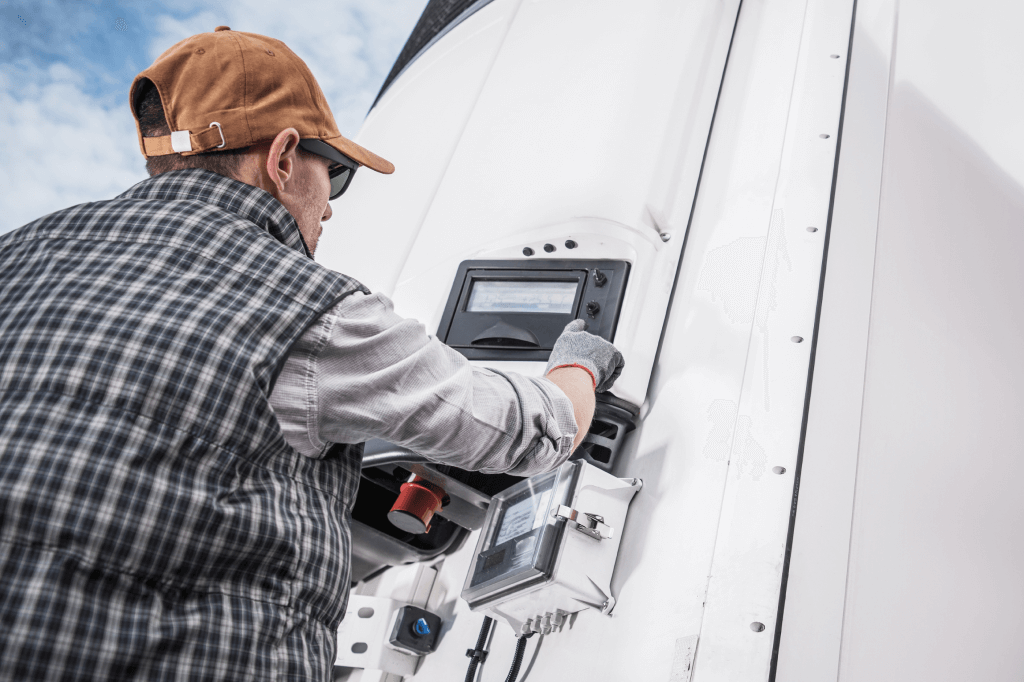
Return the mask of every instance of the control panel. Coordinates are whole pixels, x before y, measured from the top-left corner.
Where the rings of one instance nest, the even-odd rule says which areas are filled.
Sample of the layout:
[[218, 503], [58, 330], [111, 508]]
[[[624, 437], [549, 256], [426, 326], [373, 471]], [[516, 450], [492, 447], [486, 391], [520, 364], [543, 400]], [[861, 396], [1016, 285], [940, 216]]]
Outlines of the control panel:
[[473, 610], [482, 610], [509, 623], [518, 635], [559, 631], [569, 615], [590, 607], [607, 614], [615, 607], [610, 582], [630, 501], [643, 485], [639, 479], [619, 479], [585, 462], [567, 462], [553, 472], [529, 478], [493, 497], [461, 595]]
[[437, 333], [439, 339], [471, 360], [546, 361], [556, 340], [566, 325], [576, 318], [587, 321], [587, 331], [613, 342], [631, 264], [621, 260], [490, 260], [464, 261], [457, 271]]

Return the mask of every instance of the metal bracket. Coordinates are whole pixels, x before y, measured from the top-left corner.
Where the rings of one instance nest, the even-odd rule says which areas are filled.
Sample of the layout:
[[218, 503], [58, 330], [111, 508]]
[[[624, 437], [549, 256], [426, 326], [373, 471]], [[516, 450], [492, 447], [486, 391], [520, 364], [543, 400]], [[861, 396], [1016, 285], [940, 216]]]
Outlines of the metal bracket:
[[552, 512], [555, 518], [565, 519], [570, 527], [597, 540], [611, 539], [614, 535], [614, 528], [604, 523], [604, 518], [599, 515], [585, 512], [581, 512], [564, 505], [560, 505]]

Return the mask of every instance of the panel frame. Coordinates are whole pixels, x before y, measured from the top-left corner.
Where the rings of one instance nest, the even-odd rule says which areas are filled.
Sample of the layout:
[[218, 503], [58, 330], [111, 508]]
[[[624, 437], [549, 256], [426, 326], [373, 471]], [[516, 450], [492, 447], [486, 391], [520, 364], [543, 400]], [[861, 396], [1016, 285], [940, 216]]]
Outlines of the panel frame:
[[832, 217], [827, 233], [828, 247], [806, 431], [801, 458], [788, 575], [779, 632], [776, 679], [797, 682], [838, 680], [866, 366], [869, 325], [886, 122], [896, 27], [896, 0], [858, 0], [850, 55], [848, 87]]
[[[846, 79], [846, 59], [854, 13], [854, 2], [826, 2], [810, 0], [803, 6], [801, 35], [780, 166], [772, 206], [743, 382], [729, 452], [730, 474], [726, 482], [694, 672], [698, 682], [773, 678], [779, 610], [784, 596], [786, 557], [807, 398], [813, 367], [813, 348], [831, 202]], [[786, 13], [791, 21], [800, 15], [800, 2], [773, 4], [770, 11]], [[771, 469], [766, 478], [750, 474], [757, 465]]]

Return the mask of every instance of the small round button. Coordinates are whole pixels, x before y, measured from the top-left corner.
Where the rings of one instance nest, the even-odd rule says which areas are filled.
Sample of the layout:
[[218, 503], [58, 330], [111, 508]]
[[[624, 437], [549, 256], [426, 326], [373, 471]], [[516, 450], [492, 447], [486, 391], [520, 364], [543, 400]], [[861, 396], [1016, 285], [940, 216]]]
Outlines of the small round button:
[[528, 247], [524, 247], [523, 250], [523, 254], [526, 256], [530, 256], [534, 255], [534, 251], [532, 248]]
[[421, 617], [414, 622], [412, 626], [413, 631], [416, 635], [423, 636], [429, 635], [431, 631], [429, 624], [425, 619]]
[[543, 248], [545, 252], [550, 253], [555, 251], [556, 247], [552, 244], [548, 243], [550, 244], [545, 244]]
[[569, 239], [571, 240], [566, 240], [565, 245], [566, 249], [573, 249], [577, 247], [578, 245], [576, 241]]
[[222, 26], [218, 26], [214, 29], [216, 33], [217, 32], [223, 31], [227, 31], [231, 30], [229, 26], [220, 25]]

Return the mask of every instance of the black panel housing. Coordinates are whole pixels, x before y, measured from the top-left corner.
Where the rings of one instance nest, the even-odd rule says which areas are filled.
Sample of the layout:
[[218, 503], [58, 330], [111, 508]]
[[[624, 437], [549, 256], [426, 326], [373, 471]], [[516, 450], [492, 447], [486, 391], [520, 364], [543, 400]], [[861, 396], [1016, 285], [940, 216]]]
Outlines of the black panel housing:
[[[437, 333], [439, 339], [471, 360], [520, 361], [547, 361], [554, 343], [566, 325], [574, 319], [585, 319], [588, 331], [613, 342], [628, 278], [630, 264], [624, 260], [516, 259], [464, 261], [459, 267]], [[470, 312], [467, 307], [474, 283], [480, 281], [500, 281], [575, 282], [577, 287], [571, 312], [566, 314], [526, 312]], [[496, 327], [521, 332], [537, 341], [531, 346], [514, 338], [489, 341], [482, 345], [478, 340], [483, 333]]]

